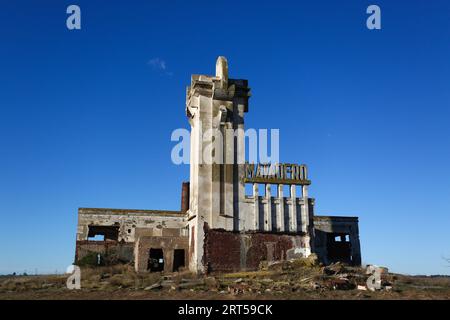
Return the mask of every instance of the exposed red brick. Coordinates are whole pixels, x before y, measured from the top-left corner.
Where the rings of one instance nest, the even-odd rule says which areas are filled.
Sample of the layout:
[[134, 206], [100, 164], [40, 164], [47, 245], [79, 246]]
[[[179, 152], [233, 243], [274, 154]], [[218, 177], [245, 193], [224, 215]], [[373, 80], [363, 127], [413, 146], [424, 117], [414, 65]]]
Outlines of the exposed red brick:
[[182, 213], [186, 213], [188, 211], [189, 207], [189, 199], [190, 197], [189, 192], [190, 186], [190, 182], [183, 182], [182, 184], [181, 203], [181, 211]]
[[206, 223], [205, 225], [204, 254], [203, 261], [207, 272], [218, 271], [234, 271], [240, 269], [240, 237], [238, 233], [228, 232], [220, 230], [209, 229]]
[[217, 271], [226, 272], [242, 270], [254, 270], [258, 268], [261, 261], [268, 260], [282, 260], [286, 259], [287, 251], [295, 246], [293, 245], [302, 237], [285, 234], [279, 234], [259, 232], [240, 233], [227, 231], [219, 229], [210, 229], [205, 225], [204, 263], [208, 272], [212, 272]]

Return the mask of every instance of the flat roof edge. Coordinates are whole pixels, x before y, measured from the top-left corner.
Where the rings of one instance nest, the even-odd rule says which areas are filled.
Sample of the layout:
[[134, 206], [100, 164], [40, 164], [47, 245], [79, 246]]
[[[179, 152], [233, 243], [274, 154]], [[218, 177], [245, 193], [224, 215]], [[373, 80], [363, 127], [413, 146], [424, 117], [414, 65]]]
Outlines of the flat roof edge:
[[330, 220], [334, 219], [349, 220], [359, 220], [359, 217], [355, 216], [334, 216], [326, 215], [328, 216], [320, 215], [316, 215], [315, 214], [314, 219], [322, 220], [320, 219], [326, 220], [324, 219]]
[[158, 215], [156, 214], [175, 215], [179, 215], [181, 216], [185, 214], [180, 211], [168, 210], [157, 210], [137, 209], [133, 209], [105, 208], [92, 208], [80, 207], [77, 212], [83, 214], [83, 213], [90, 214], [134, 214], [132, 213], [139, 214], [153, 214]]

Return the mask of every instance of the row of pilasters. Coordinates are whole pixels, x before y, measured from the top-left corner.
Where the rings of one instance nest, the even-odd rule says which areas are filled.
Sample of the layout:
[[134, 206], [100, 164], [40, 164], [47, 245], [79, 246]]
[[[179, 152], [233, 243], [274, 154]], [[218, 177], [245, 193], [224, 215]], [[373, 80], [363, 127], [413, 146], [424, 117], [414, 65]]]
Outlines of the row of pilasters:
[[[297, 233], [301, 232], [305, 234], [309, 232], [310, 219], [309, 208], [309, 203], [307, 186], [302, 186], [302, 197], [297, 197], [296, 192], [296, 185], [290, 185], [290, 197], [284, 197], [282, 184], [277, 184], [277, 197], [271, 197], [271, 184], [264, 184], [265, 196], [263, 197], [259, 196], [259, 184], [255, 183], [253, 185], [254, 213], [254, 220], [253, 225], [255, 230], [269, 231], [284, 231]], [[275, 230], [273, 230], [273, 208], [272, 201], [275, 205]], [[287, 207], [288, 213], [288, 222], [285, 221], [285, 211]], [[260, 218], [262, 214], [264, 225], [260, 226]], [[300, 218], [300, 225], [297, 218], [299, 214]], [[260, 212], [262, 207], [264, 212]], [[296, 211], [300, 209], [299, 213]], [[298, 206], [299, 201], [300, 205]]]

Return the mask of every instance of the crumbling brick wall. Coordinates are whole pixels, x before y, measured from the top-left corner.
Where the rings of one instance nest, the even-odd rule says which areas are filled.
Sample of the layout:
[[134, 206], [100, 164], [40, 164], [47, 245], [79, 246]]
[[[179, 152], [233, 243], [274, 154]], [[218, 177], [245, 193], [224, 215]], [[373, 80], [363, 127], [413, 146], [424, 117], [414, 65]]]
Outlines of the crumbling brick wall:
[[310, 254], [305, 247], [310, 238], [303, 235], [279, 234], [275, 233], [253, 232], [242, 233], [226, 231], [222, 229], [209, 229], [206, 225], [205, 230], [204, 253], [203, 262], [207, 272], [213, 272], [217, 271], [224, 272], [231, 272], [241, 270], [254, 270], [258, 268], [261, 261], [273, 261], [289, 259]]

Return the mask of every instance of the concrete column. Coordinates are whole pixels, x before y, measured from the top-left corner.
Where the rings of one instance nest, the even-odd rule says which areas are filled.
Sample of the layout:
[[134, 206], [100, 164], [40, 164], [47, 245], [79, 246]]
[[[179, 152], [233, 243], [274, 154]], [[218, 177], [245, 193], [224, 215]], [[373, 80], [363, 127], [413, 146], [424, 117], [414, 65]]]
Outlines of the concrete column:
[[283, 186], [284, 185], [280, 184], [278, 186], [278, 191], [277, 195], [279, 200], [279, 208], [277, 216], [277, 220], [276, 225], [277, 231], [284, 231], [285, 227], [284, 226], [284, 205], [283, 190]]
[[308, 227], [310, 223], [309, 218], [309, 209], [308, 190], [308, 186], [303, 184], [302, 188], [303, 198], [303, 203], [304, 203], [302, 207], [303, 209], [301, 212], [301, 222], [302, 220], [301, 227], [302, 225], [301, 231], [305, 233], [308, 233]]
[[171, 273], [173, 270], [173, 249], [163, 248], [164, 269], [164, 272], [167, 273]]
[[267, 202], [265, 208], [266, 206], [266, 209], [264, 213], [264, 222], [265, 220], [264, 229], [266, 231], [272, 231], [272, 224], [271, 205], [271, 186], [270, 184], [266, 184], [265, 187], [266, 190], [265, 191], [266, 195], [265, 195]]
[[[235, 148], [234, 141], [233, 128], [232, 123], [228, 122], [225, 126], [226, 130], [223, 141], [224, 145], [225, 163], [223, 166], [224, 176], [225, 181], [224, 184], [224, 192], [222, 201], [224, 202], [225, 210], [224, 214], [229, 216], [233, 216], [234, 210], [233, 194], [234, 188], [233, 182], [234, 168], [233, 164], [234, 162], [234, 154]], [[226, 228], [226, 230], [232, 230], [233, 225], [231, 225], [230, 228]]]
[[245, 100], [247, 99], [238, 98], [236, 102], [236, 110], [234, 118], [235, 128], [237, 129], [236, 146], [236, 156], [235, 161], [236, 165], [234, 177], [234, 187], [235, 189], [233, 201], [234, 203], [235, 225], [237, 224], [238, 230], [241, 231], [245, 229], [245, 219], [242, 204], [245, 200], [245, 185], [242, 180], [245, 175], [245, 170], [244, 166], [245, 162], [245, 136], [244, 125], [245, 107], [246, 109]]
[[254, 230], [259, 230], [259, 192], [258, 185], [257, 183], [253, 183], [253, 188], [254, 206]]
[[308, 187], [307, 185], [303, 185], [302, 188], [303, 197], [308, 197]]
[[290, 185], [292, 205], [292, 207], [289, 213], [290, 213], [289, 220], [290, 220], [290, 224], [289, 231], [292, 232], [297, 232], [297, 214], [296, 195], [296, 185]]

